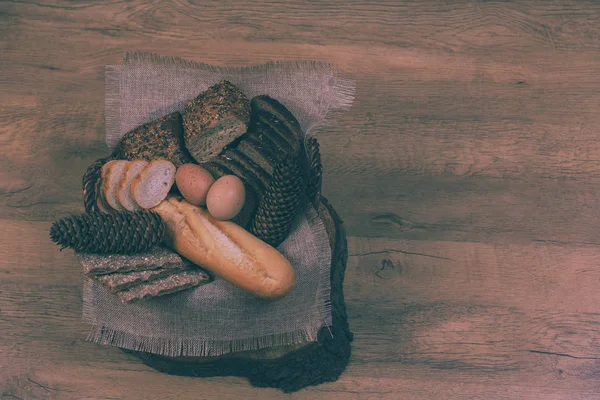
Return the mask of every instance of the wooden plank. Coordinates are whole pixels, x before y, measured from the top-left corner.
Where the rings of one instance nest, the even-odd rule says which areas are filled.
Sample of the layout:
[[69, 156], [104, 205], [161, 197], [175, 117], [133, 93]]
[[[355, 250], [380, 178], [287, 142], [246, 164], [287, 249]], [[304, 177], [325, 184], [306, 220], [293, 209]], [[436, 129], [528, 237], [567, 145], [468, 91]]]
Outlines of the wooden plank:
[[[498, 397], [521, 394], [564, 396], [568, 393], [584, 398], [599, 390], [600, 356], [597, 333], [600, 322], [598, 286], [600, 272], [595, 268], [600, 258], [598, 247], [534, 243], [527, 245], [411, 241], [350, 237], [345, 290], [351, 325], [356, 337], [351, 367], [339, 382], [302, 392], [297, 398], [315, 399], [325, 395], [335, 398], [363, 393], [391, 399], [397, 385], [408, 385], [408, 396], [430, 398], [442, 390], [455, 394], [458, 399], [468, 389]], [[3, 278], [0, 285], [0, 319], [4, 333], [0, 341], [0, 358], [12, 365], [0, 378], [9, 383], [5, 392], [21, 398], [35, 398], [40, 387], [29, 380], [50, 388], [39, 393], [64, 398], [88, 395], [112, 380], [111, 390], [101, 392], [103, 396], [137, 398], [133, 388], [145, 386], [159, 395], [165, 387], [181, 387], [182, 399], [201, 389], [208, 399], [215, 390], [225, 390], [230, 399], [242, 398], [248, 389], [243, 380], [232, 378], [197, 380], [164, 376], [148, 370], [135, 359], [112, 348], [85, 343], [86, 327], [80, 320], [81, 296], [81, 276], [76, 260], [70, 251], [60, 252], [44, 237], [49, 224], [8, 220], [8, 225], [15, 234], [2, 237], [2, 248], [13, 249], [0, 269]], [[437, 383], [423, 387], [418, 382], [430, 380], [435, 375]], [[278, 392], [269, 392], [275, 398], [280, 398]]]
[[[545, 242], [513, 243], [492, 243], [406, 240], [382, 238], [349, 237], [349, 256], [345, 283], [348, 300], [368, 299], [373, 302], [395, 302], [401, 299], [405, 303], [418, 302], [426, 298], [429, 302], [453, 302], [498, 305], [528, 309], [544, 309], [579, 313], [600, 310], [600, 294], [597, 290], [600, 280], [600, 247], [596, 245], [551, 243]], [[59, 251], [59, 247], [50, 241], [48, 234], [51, 223], [8, 220], [0, 220], [3, 227], [0, 242], [4, 255], [0, 264], [3, 285], [28, 285], [45, 286], [79, 293], [83, 277], [81, 268], [72, 250]]]
[[594, 185], [578, 181], [541, 179], [519, 180], [450, 176], [438, 177], [397, 174], [374, 174], [367, 170], [351, 174], [326, 172], [323, 178], [324, 193], [344, 220], [349, 235], [417, 240], [441, 240], [478, 242], [527, 243], [531, 241], [583, 244], [598, 244], [597, 232], [600, 196]]
[[[387, 400], [406, 399], [437, 399], [442, 398], [452, 400], [475, 399], [489, 399], [510, 400], [518, 398], [531, 399], [572, 400], [582, 399], [589, 400], [597, 398], [599, 391], [590, 389], [541, 387], [526, 385], [504, 385], [498, 382], [491, 384], [475, 383], [466, 378], [455, 382], [449, 382], [444, 379], [444, 371], [435, 374], [435, 379], [423, 379], [418, 371], [395, 371], [396, 378], [382, 377], [368, 378], [350, 375], [353, 367], [347, 372], [353, 379], [343, 379], [338, 382], [308, 389], [289, 395], [270, 389], [249, 388], [240, 378], [193, 378], [173, 377], [145, 371], [136, 371], [123, 366], [108, 363], [103, 365], [70, 366], [62, 365], [11, 381], [5, 393], [22, 399], [67, 400], [84, 398], [94, 400], [123, 399], [155, 399], [176, 397], [183, 399], [204, 399], [225, 398], [234, 400], [251, 398], [320, 400], [325, 398], [335, 400], [352, 400], [375, 399]], [[374, 368], [378, 369], [382, 365], [375, 364]], [[561, 378], [552, 377], [555, 381]]]
[[349, 241], [349, 260], [347, 266], [345, 286], [348, 299], [355, 301], [366, 299], [377, 304], [422, 302], [424, 298], [429, 302], [476, 304], [483, 305], [501, 305], [508, 308], [515, 307], [522, 310], [543, 310], [572, 313], [594, 313], [600, 311], [600, 293], [598, 289], [600, 282], [600, 247], [593, 245], [566, 245], [542, 243], [519, 244], [473, 243], [438, 241], [411, 241], [387, 239], [375, 239], [351, 237]]

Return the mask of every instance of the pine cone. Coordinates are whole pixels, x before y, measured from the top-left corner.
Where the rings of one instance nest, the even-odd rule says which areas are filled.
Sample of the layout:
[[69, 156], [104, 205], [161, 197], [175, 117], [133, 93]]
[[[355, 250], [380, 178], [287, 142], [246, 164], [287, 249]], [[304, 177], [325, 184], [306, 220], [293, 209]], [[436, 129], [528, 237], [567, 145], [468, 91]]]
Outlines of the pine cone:
[[157, 213], [146, 211], [138, 212], [116, 212], [109, 214], [94, 212], [77, 216], [66, 217], [53, 224], [50, 231], [50, 237], [52, 241], [62, 246], [60, 250], [69, 247], [78, 252], [101, 254], [133, 254], [147, 251], [161, 243], [165, 230], [164, 223]]
[[272, 180], [269, 182], [251, 225], [250, 232], [273, 247], [278, 246], [286, 237], [289, 233], [304, 187], [300, 165], [297, 159], [285, 158], [276, 165], [274, 171]]
[[97, 184], [100, 178], [101, 169], [104, 164], [112, 159], [110, 155], [109, 157], [100, 158], [88, 167], [82, 179], [82, 183], [84, 202], [84, 206], [87, 213], [96, 212], [100, 211], [97, 205]]
[[307, 145], [308, 163], [309, 179], [307, 185], [307, 191], [306, 193], [310, 201], [316, 206], [320, 199], [322, 183], [322, 169], [319, 144], [315, 137], [308, 138]]

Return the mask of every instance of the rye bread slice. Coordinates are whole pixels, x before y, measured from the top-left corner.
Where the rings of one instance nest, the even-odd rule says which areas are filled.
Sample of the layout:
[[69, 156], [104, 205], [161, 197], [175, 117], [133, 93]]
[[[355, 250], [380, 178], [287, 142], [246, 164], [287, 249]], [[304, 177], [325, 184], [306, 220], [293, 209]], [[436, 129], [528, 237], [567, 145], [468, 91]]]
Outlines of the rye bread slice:
[[187, 150], [184, 145], [182, 116], [179, 112], [175, 112], [138, 127], [126, 133], [114, 150], [112, 156], [118, 159], [151, 161], [157, 159], [165, 159], [170, 161], [177, 167], [183, 164], [193, 162], [193, 159]]
[[194, 287], [202, 284], [211, 282], [211, 278], [206, 272], [201, 269], [192, 269], [175, 273], [168, 276], [154, 280], [150, 282], [140, 284], [125, 291], [121, 291], [117, 293], [118, 297], [124, 302], [134, 302], [173, 293]]
[[166, 160], [154, 160], [149, 163], [142, 171], [139, 175], [134, 178], [131, 184], [131, 193], [134, 200], [141, 208], [148, 209], [156, 206], [166, 198], [175, 180], [176, 168], [174, 164]]
[[122, 178], [117, 187], [117, 198], [122, 206], [129, 211], [138, 211], [142, 209], [133, 198], [131, 194], [131, 184], [134, 178], [138, 176], [145, 168], [149, 164], [148, 161], [143, 160], [129, 161], [123, 173]]
[[180, 268], [168, 265], [166, 268], [162, 268], [138, 271], [108, 274], [94, 277], [95, 279], [99, 281], [112, 292], [115, 293], [129, 289], [138, 285], [146, 284], [154, 281], [160, 278], [164, 278], [185, 271], [195, 271], [199, 268], [194, 264], [184, 259], [184, 262], [180, 264]]
[[117, 199], [117, 186], [123, 175], [124, 170], [127, 165], [127, 160], [111, 160], [102, 167], [101, 180], [102, 178], [102, 190], [104, 199], [110, 208], [119, 211], [125, 210]]
[[183, 114], [184, 138], [186, 148], [198, 163], [203, 163], [220, 154], [224, 147], [235, 141], [246, 132], [250, 118], [250, 101], [243, 92], [229, 81], [223, 80], [204, 91], [187, 105]]
[[[295, 117], [283, 104], [271, 97], [266, 95], [259, 95], [251, 99], [251, 112], [253, 116], [269, 124], [277, 132], [292, 146], [292, 150], [296, 153], [302, 148], [304, 141], [304, 134], [299, 123]], [[282, 134], [284, 132], [287, 134]]]
[[82, 265], [84, 273], [89, 276], [99, 276], [117, 273], [124, 273], [158, 269], [173, 269], [177, 270], [185, 268], [191, 262], [182, 258], [179, 254], [168, 248], [163, 246], [158, 246], [146, 252], [135, 254], [99, 254], [76, 252], [76, 255]]

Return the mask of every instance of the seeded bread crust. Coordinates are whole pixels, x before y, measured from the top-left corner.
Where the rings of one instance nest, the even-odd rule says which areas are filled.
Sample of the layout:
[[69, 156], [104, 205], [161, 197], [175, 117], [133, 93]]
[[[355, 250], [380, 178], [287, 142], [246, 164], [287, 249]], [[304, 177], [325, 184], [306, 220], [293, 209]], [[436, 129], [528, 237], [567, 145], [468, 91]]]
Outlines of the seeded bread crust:
[[182, 116], [179, 112], [175, 112], [134, 129], [130, 132], [126, 133], [114, 150], [112, 156], [118, 159], [151, 161], [157, 159], [165, 159], [170, 161], [177, 167], [183, 164], [194, 162], [192, 157], [184, 146], [183, 131], [183, 123]]
[[224, 148], [246, 132], [250, 117], [250, 101], [243, 92], [229, 81], [223, 80], [200, 94], [187, 105], [183, 114], [184, 136], [185, 145], [192, 156], [198, 163], [203, 163], [218, 155]]

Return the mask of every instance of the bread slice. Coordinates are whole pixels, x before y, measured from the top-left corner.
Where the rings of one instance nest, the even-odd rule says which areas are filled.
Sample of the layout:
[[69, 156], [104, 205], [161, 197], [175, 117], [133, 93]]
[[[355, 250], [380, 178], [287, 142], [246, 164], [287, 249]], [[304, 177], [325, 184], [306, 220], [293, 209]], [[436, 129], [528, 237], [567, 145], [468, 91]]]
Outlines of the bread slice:
[[147, 209], [157, 206], [161, 201], [165, 199], [171, 188], [175, 180], [176, 168], [174, 164], [167, 160], [154, 160], [147, 165], [138, 176], [134, 178], [131, 184], [131, 194], [136, 203], [142, 208]]
[[240, 137], [246, 132], [250, 117], [250, 102], [246, 95], [236, 86], [228, 81], [224, 80], [212, 86], [188, 103], [183, 114], [184, 136], [185, 146], [195, 160], [199, 163], [203, 163], [218, 155], [222, 150]]
[[141, 172], [150, 162], [143, 160], [137, 160], [135, 161], [130, 161], [125, 168], [121, 181], [117, 184], [117, 197], [120, 204], [129, 211], [138, 211], [142, 208], [136, 203], [131, 194], [131, 184], [134, 178], [138, 176]]
[[113, 160], [103, 165], [101, 174], [102, 182], [102, 190], [106, 203], [113, 209], [119, 211], [125, 210], [118, 201], [117, 194], [117, 186], [121, 179], [125, 168], [128, 162], [125, 160]]

